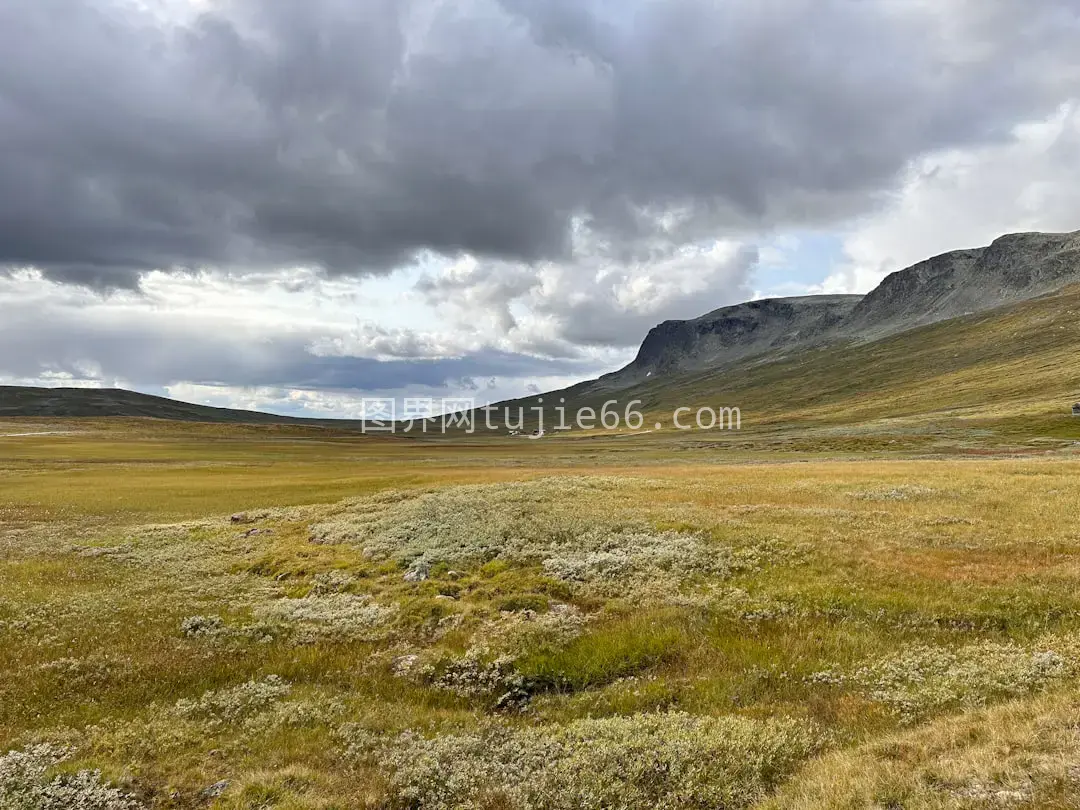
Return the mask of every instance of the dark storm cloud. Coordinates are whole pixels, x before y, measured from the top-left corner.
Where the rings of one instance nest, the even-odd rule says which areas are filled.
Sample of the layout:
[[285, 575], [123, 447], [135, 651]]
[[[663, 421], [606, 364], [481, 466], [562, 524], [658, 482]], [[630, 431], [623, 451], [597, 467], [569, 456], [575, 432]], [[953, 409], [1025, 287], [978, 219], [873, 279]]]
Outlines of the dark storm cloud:
[[572, 221], [589, 230], [600, 253], [620, 261], [639, 261], [660, 240], [673, 244], [745, 228], [824, 222], [865, 209], [911, 157], [928, 149], [1001, 139], [1018, 119], [1048, 112], [1076, 88], [1077, 4], [1072, 0], [935, 0], [758, 0], [466, 0], [445, 4], [427, 0], [225, 0], [180, 25], [167, 26], [124, 0], [38, 0], [0, 4], [0, 266], [38, 266], [51, 278], [101, 287], [133, 286], [146, 269], [263, 268], [302, 264], [354, 276], [388, 272], [425, 250], [528, 262], [548, 258], [574, 263]]

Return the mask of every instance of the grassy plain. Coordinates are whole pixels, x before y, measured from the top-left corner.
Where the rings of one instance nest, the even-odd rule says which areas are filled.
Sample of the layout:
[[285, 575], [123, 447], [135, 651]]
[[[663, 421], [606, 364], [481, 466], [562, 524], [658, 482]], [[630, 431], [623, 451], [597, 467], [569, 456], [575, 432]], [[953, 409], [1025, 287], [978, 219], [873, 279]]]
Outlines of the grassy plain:
[[[955, 320], [863, 346], [835, 348], [717, 375], [689, 375], [622, 395], [641, 398], [648, 433], [575, 431], [534, 441], [493, 435], [371, 436], [313, 425], [223, 425], [124, 419], [0, 419], [0, 809], [339, 808], [881, 808], [1080, 807], [1080, 588], [1080, 421], [1067, 413], [1079, 397], [1080, 288], [987, 315]], [[681, 432], [670, 429], [670, 411], [681, 404], [742, 407], [743, 431]]]
[[974, 428], [951, 418], [935, 436], [932, 415], [915, 424], [752, 426], [742, 433], [449, 440], [359, 436], [314, 428], [188, 425], [140, 420], [8, 420], [0, 438], [0, 750], [21, 752], [0, 758], [0, 806], [216, 808], [483, 807], [943, 807], [1080, 805], [1075, 719], [1080, 693], [1080, 464], [1073, 424], [1051, 415], [1023, 433], [1007, 414]]

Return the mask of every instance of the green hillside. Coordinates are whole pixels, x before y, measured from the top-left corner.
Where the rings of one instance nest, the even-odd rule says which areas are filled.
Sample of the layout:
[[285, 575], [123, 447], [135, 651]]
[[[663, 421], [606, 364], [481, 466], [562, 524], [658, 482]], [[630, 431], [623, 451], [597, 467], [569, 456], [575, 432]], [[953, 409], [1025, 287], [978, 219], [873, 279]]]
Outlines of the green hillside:
[[[568, 415], [583, 407], [600, 408], [605, 401], [617, 400], [620, 413], [630, 401], [640, 400], [646, 429], [660, 423], [669, 429], [675, 408], [739, 407], [743, 418], [743, 434], [767, 431], [801, 432], [846, 426], [903, 428], [909, 431], [934, 424], [999, 429], [1014, 437], [1027, 433], [1080, 439], [1080, 420], [1071, 417], [1070, 406], [1080, 398], [1080, 366], [1075, 362], [1080, 345], [1080, 284], [1047, 296], [1008, 307], [919, 328], [873, 342], [840, 345], [751, 360], [723, 370], [661, 377], [614, 393], [590, 382], [544, 395], [545, 423], [552, 426], [558, 417], [552, 407], [562, 399]], [[525, 408], [527, 428], [533, 428], [537, 421], [528, 419], [537, 397], [502, 404], [498, 407]]]

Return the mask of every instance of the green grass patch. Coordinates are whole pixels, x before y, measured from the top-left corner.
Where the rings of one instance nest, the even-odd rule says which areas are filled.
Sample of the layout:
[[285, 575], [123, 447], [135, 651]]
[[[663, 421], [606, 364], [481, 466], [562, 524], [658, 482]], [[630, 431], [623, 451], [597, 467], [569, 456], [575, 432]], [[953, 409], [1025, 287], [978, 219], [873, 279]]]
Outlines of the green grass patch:
[[524, 657], [518, 664], [519, 671], [534, 688], [561, 691], [578, 691], [606, 684], [621, 678], [638, 674], [662, 665], [679, 661], [694, 643], [692, 632], [684, 615], [667, 611], [657, 611], [617, 619], [580, 637], [561, 649], [537, 651]]

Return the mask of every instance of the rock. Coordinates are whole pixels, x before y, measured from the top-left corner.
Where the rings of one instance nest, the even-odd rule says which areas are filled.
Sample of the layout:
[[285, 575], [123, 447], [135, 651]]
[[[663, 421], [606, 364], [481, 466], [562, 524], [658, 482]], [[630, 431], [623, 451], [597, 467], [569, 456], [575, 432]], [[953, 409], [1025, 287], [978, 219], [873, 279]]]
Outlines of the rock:
[[1072, 406], [1072, 416], [1080, 416], [1080, 403], [1077, 403]]
[[275, 533], [272, 529], [268, 529], [252, 528], [242, 533], [240, 537], [249, 537], [259, 535], [271, 535]]
[[240, 513], [236, 513], [230, 516], [230, 522], [233, 524], [246, 524], [254, 522], [252, 518], [247, 513], [241, 512]]
[[202, 797], [209, 799], [220, 797], [230, 785], [229, 780], [221, 780], [206, 788], [201, 793]]
[[428, 579], [430, 570], [429, 566], [425, 564], [420, 564], [412, 567], [406, 572], [403, 578], [405, 582], [411, 582], [413, 583], [423, 581]]
[[455, 597], [451, 595], [447, 594], [439, 594], [435, 596], [435, 600], [446, 601], [457, 601]]

